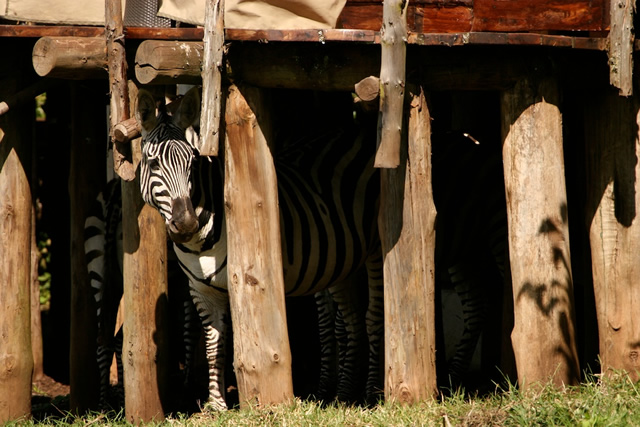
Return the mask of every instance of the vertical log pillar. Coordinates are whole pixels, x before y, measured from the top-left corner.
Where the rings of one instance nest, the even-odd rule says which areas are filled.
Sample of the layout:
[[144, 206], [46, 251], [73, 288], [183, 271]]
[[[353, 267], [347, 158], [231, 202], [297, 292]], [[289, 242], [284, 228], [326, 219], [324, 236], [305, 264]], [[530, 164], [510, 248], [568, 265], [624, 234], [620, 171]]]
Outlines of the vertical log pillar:
[[222, 97], [221, 83], [222, 77], [224, 34], [224, 0], [207, 0], [205, 10], [204, 56], [202, 64], [202, 78], [203, 92], [202, 101], [200, 154], [204, 156], [218, 156]]
[[90, 409], [97, 409], [99, 398], [99, 377], [96, 356], [97, 323], [95, 299], [90, 285], [84, 251], [84, 225], [90, 205], [95, 199], [105, 181], [105, 162], [106, 150], [100, 149], [107, 134], [106, 123], [100, 121], [106, 110], [106, 105], [97, 101], [104, 92], [104, 84], [98, 84], [88, 87], [86, 83], [77, 82], [71, 85], [72, 128], [69, 179], [68, 183], [70, 200], [71, 291], [70, 332], [70, 398], [71, 408], [77, 413], [83, 413]]
[[587, 147], [587, 179], [588, 199], [587, 224], [590, 234], [593, 276], [599, 335], [599, 350], [603, 373], [609, 373], [613, 370], [626, 370], [635, 382], [640, 378], [640, 325], [637, 320], [640, 309], [640, 224], [637, 217], [640, 207], [640, 187], [638, 183], [640, 175], [640, 149], [638, 144], [640, 119], [638, 98], [628, 99], [618, 97], [612, 89], [605, 93], [593, 93], [585, 113], [585, 131]]
[[436, 396], [435, 347], [435, 296], [434, 286], [435, 208], [432, 195], [431, 174], [431, 161], [430, 116], [424, 94], [421, 90], [412, 94], [409, 118], [408, 155], [406, 144], [402, 146], [401, 165], [396, 169], [381, 169], [381, 205], [379, 222], [384, 258], [385, 355], [385, 396], [387, 400], [412, 403]]
[[[34, 107], [32, 103], [12, 110], [0, 117], [0, 307], [2, 307], [0, 318], [0, 423], [29, 417], [31, 412], [31, 380], [33, 365], [30, 324], [31, 254], [32, 200], [30, 187], [31, 145], [31, 133], [30, 126], [33, 122]], [[0, 99], [6, 97], [17, 85], [18, 78], [6, 76], [7, 67], [0, 67]]]
[[[123, 205], [123, 247], [124, 255], [123, 266], [124, 308], [122, 360], [124, 367], [125, 405], [125, 415], [128, 421], [134, 424], [153, 421], [158, 422], [164, 420], [164, 414], [168, 397], [170, 396], [168, 372], [169, 368], [168, 327], [167, 238], [163, 219], [157, 210], [144, 203], [141, 196], [139, 176], [132, 181], [121, 180]], [[131, 142], [132, 157], [135, 171], [140, 160], [140, 138]], [[132, 83], [128, 88], [132, 99], [136, 99], [138, 92]]]
[[633, 92], [633, 59], [635, 35], [633, 27], [634, 23], [635, 0], [610, 0], [610, 18], [609, 47], [610, 82], [614, 87], [618, 88], [620, 96], [630, 96]]
[[523, 78], [513, 88], [503, 92], [501, 99], [503, 144], [503, 155], [509, 229], [509, 242], [514, 304], [514, 327], [512, 338], [517, 367], [519, 383], [526, 388], [536, 383], [561, 385], [575, 384], [580, 378], [575, 338], [573, 289], [570, 259], [561, 116], [558, 106], [558, 90], [556, 82], [550, 78]]
[[268, 113], [261, 90], [254, 88], [230, 86], [226, 107], [225, 198], [228, 244], [228, 273], [232, 323], [234, 334], [234, 361], [241, 408], [253, 403], [260, 406], [288, 401], [294, 398], [291, 373], [291, 356], [287, 332], [280, 236], [277, 184], [273, 159], [269, 148]]

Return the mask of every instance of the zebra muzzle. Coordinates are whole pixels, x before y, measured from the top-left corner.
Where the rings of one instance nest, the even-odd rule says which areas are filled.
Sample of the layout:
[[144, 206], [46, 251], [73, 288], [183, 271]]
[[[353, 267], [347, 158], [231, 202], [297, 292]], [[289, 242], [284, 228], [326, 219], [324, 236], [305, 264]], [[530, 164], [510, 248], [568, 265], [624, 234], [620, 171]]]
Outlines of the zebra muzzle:
[[191, 201], [188, 197], [180, 197], [172, 200], [171, 204], [172, 210], [172, 216], [167, 226], [169, 237], [176, 243], [185, 243], [191, 240], [196, 232], [198, 231], [198, 219], [193, 208]]

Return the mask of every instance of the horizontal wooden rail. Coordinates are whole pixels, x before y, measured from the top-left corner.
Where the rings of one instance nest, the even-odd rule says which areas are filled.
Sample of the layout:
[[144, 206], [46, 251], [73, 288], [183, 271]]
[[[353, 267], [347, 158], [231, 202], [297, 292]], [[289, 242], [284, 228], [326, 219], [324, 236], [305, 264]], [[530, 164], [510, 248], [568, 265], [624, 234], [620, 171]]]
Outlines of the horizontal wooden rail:
[[[607, 50], [607, 37], [584, 37], [555, 35], [532, 33], [498, 33], [490, 32], [440, 33], [421, 33], [409, 32], [408, 44], [428, 46], [499, 45], [542, 46], [588, 50]], [[331, 42], [352, 42], [370, 44], [380, 44], [380, 32], [368, 30], [338, 29], [312, 30], [248, 30], [227, 28], [225, 32], [225, 39], [231, 41], [282, 42], [312, 42], [321, 44]], [[28, 38], [73, 36], [78, 37], [96, 37], [104, 35], [104, 27], [31, 25], [0, 25], [0, 37], [21, 37]], [[189, 41], [202, 41], [204, 33], [202, 28], [158, 28], [126, 27], [124, 31], [127, 39], [143, 39]], [[640, 41], [635, 41], [634, 50], [640, 50]]]

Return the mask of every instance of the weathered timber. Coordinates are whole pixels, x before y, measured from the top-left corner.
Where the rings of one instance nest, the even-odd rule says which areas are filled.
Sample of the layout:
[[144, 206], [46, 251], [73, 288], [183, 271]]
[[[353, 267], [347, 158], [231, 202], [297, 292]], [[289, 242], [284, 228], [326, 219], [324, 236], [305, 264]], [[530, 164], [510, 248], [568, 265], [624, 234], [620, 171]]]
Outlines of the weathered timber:
[[373, 101], [379, 97], [380, 89], [380, 81], [378, 77], [374, 76], [369, 76], [354, 85], [354, 89], [356, 94], [362, 101], [366, 102]]
[[199, 84], [201, 80], [201, 67], [203, 60], [203, 42], [183, 42], [147, 40], [141, 43], [136, 52], [135, 59], [135, 72], [137, 80], [142, 84], [176, 84], [177, 82], [185, 84]]
[[640, 154], [637, 142], [640, 105], [637, 98], [621, 98], [611, 89], [590, 91], [589, 100], [585, 105], [585, 130], [587, 153], [587, 208], [586, 217], [590, 238], [594, 289], [598, 324], [599, 350], [603, 373], [610, 374], [617, 370], [625, 370], [635, 382], [639, 378], [640, 364], [638, 344], [640, 340], [640, 326], [637, 321], [637, 314], [640, 309], [640, 225], [637, 218], [640, 207], [640, 167], [637, 160]]
[[[230, 79], [261, 87], [352, 91], [357, 83], [369, 76], [377, 76], [380, 70], [380, 47], [376, 45], [359, 45], [355, 48], [342, 44], [269, 43], [265, 45], [253, 43], [231, 44], [227, 58], [227, 74]], [[531, 57], [548, 54], [548, 50], [538, 53], [531, 49], [502, 51], [483, 46], [464, 47], [464, 52], [446, 47], [432, 47], [426, 56], [420, 46], [409, 46], [407, 52], [407, 69], [411, 73], [406, 77], [423, 82], [425, 90], [502, 90], [513, 86], [519, 77], [530, 68]], [[563, 63], [563, 69], [589, 71], [588, 64], [584, 59]]]
[[434, 397], [437, 391], [435, 365], [435, 287], [434, 270], [435, 223], [436, 213], [432, 195], [431, 176], [431, 131], [430, 116], [424, 93], [412, 90], [409, 114], [408, 139], [408, 155], [406, 143], [402, 145], [401, 164], [397, 169], [381, 169], [381, 205], [379, 222], [384, 261], [385, 351], [385, 396], [387, 400], [408, 403], [412, 403]]
[[614, 87], [618, 88], [621, 96], [630, 96], [633, 92], [633, 55], [635, 38], [633, 24], [636, 0], [630, 0], [625, 1], [617, 0], [611, 0], [610, 15], [609, 50], [610, 82]]
[[135, 117], [131, 118], [119, 123], [114, 127], [113, 131], [113, 135], [116, 141], [122, 143], [130, 141], [140, 136], [141, 134], [141, 127], [139, 123]]
[[[0, 118], [0, 301], [2, 312], [0, 319], [0, 366], [0, 423], [27, 418], [31, 415], [31, 381], [33, 365], [30, 325], [31, 255], [32, 200], [30, 184], [31, 154], [31, 126], [33, 122], [33, 109], [25, 106], [13, 110]], [[0, 85], [0, 97], [10, 94], [11, 88], [16, 87], [20, 79], [15, 75], [8, 76], [10, 63], [0, 64], [0, 74], [3, 78]], [[6, 54], [14, 58], [19, 57], [16, 50], [10, 49]]]
[[217, 156], [219, 145], [221, 111], [222, 101], [222, 77], [224, 38], [224, 0], [207, 0], [205, 14], [204, 55], [202, 67], [202, 85], [203, 89], [200, 137], [200, 155], [207, 156]]
[[107, 77], [107, 52], [104, 37], [62, 37], [58, 38], [42, 37], [35, 43], [32, 54], [32, 60], [34, 69], [39, 76], [46, 77], [81, 80]]
[[227, 232], [229, 293], [234, 340], [234, 363], [241, 408], [254, 404], [261, 406], [288, 401], [293, 398], [291, 370], [291, 356], [287, 331], [281, 251], [277, 186], [272, 156], [268, 144], [271, 136], [264, 126], [268, 119], [268, 110], [263, 94], [257, 88], [230, 86], [226, 103], [225, 198]]
[[558, 105], [559, 98], [557, 84], [554, 79], [537, 76], [522, 78], [513, 89], [504, 91], [501, 98], [504, 172], [507, 201], [509, 243], [514, 305], [514, 325], [512, 340], [516, 360], [519, 383], [524, 389], [550, 382], [558, 386], [576, 384], [580, 376], [576, 347], [572, 276], [570, 258], [566, 190], [565, 186], [561, 114]]
[[383, 21], [381, 29], [380, 97], [378, 123], [377, 153], [375, 159], [375, 166], [383, 168], [394, 168], [398, 166], [400, 161], [400, 143], [402, 128], [405, 87], [407, 26], [406, 19], [406, 13], [408, 2], [400, 0], [383, 0]]
[[96, 357], [97, 329], [96, 304], [88, 275], [84, 244], [84, 226], [92, 201], [95, 200], [105, 181], [105, 164], [106, 150], [104, 139], [107, 130], [105, 120], [94, 120], [98, 117], [104, 117], [105, 104], [95, 101], [105, 94], [106, 81], [94, 81], [93, 83], [81, 82], [73, 82], [69, 85], [71, 92], [71, 138], [70, 165], [68, 187], [70, 202], [70, 244], [71, 248], [70, 265], [71, 283], [69, 368], [70, 372], [70, 404], [73, 411], [77, 413], [98, 409], [99, 395], [99, 377]]
[[130, 146], [117, 142], [113, 136], [113, 129], [115, 125], [130, 118], [129, 100], [128, 93], [127, 64], [122, 21], [122, 5], [120, 0], [106, 0], [105, 5], [105, 30], [108, 60], [110, 98], [110, 126], [109, 131], [113, 145], [114, 170], [124, 181], [132, 181], [135, 177], [135, 170], [132, 163]]

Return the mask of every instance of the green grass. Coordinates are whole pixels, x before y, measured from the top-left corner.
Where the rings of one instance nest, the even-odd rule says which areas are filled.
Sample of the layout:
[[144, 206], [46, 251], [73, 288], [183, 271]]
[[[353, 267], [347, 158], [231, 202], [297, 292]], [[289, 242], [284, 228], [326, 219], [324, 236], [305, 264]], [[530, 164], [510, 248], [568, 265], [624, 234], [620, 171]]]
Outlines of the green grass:
[[[204, 426], [439, 426], [631, 426], [640, 426], [640, 394], [636, 385], [625, 374], [616, 374], [603, 379], [593, 375], [582, 385], [559, 390], [551, 386], [543, 387], [539, 391], [523, 393], [513, 386], [482, 397], [471, 397], [460, 391], [453, 393], [449, 396], [413, 405], [381, 404], [371, 409], [335, 404], [324, 407], [315, 402], [296, 400], [291, 403], [261, 409], [253, 408], [223, 412], [203, 412], [189, 416], [179, 414], [154, 425], [169, 426], [180, 425], [197, 427]], [[77, 417], [67, 414], [47, 418], [39, 423], [34, 421], [17, 423], [12, 425], [84, 425], [128, 425], [124, 413], [102, 413]]]

